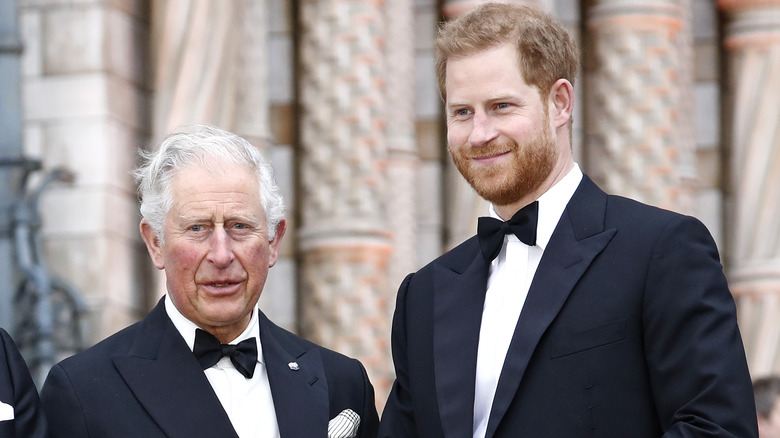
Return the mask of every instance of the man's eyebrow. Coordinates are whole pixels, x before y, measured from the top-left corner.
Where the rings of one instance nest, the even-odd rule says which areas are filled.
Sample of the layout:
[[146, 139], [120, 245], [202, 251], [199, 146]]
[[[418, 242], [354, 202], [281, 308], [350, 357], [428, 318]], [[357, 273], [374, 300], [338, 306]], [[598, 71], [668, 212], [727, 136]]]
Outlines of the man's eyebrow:
[[188, 215], [184, 215], [180, 214], [179, 216], [178, 214], [178, 219], [182, 222], [198, 222], [207, 221], [211, 220], [211, 215], [205, 216]]
[[252, 215], [232, 215], [234, 216], [230, 216], [226, 217], [226, 221], [236, 221], [245, 222], [253, 224], [259, 223], [260, 222], [258, 218], [256, 216]]
[[[259, 224], [261, 221], [258, 216], [250, 213], [245, 214], [239, 213], [228, 215], [224, 217], [224, 222], [243, 222], [249, 224]], [[200, 215], [180, 214], [177, 216], [180, 223], [192, 223], [213, 222], [215, 217], [211, 214]]]

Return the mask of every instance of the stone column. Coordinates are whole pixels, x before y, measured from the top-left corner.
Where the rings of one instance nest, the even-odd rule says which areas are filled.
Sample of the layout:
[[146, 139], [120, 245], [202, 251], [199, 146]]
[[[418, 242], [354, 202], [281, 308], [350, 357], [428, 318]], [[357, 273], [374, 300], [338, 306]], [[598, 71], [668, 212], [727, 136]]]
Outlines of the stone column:
[[733, 104], [729, 127], [730, 199], [727, 218], [729, 243], [728, 254], [729, 280], [738, 302], [740, 323], [752, 373], [756, 375], [780, 371], [780, 127], [777, 122], [780, 118], [780, 107], [777, 102], [780, 91], [780, 0], [749, 1], [721, 0], [719, 5], [729, 15], [724, 44], [728, 52], [730, 100]]
[[684, 98], [692, 86], [691, 69], [683, 63], [684, 53], [690, 53], [692, 42], [686, 21], [688, 2], [680, 0], [597, 0], [588, 11], [587, 24], [590, 39], [589, 56], [585, 64], [586, 95], [585, 122], [586, 131], [585, 160], [586, 171], [607, 191], [622, 194], [647, 203], [679, 211], [691, 212], [693, 184], [695, 180], [694, 141], [690, 131], [686, 112], [690, 112]]
[[[268, 71], [268, 37], [269, 31], [268, 0], [245, 0], [238, 4], [238, 21], [240, 42], [236, 62], [236, 79], [233, 86], [236, 103], [235, 107], [234, 120], [232, 124], [234, 132], [243, 137], [258, 147], [270, 147], [272, 142], [269, 124]], [[224, 3], [219, 4], [224, 7]]]
[[303, 0], [298, 5], [300, 14], [299, 73], [300, 140], [298, 153], [299, 199], [300, 314], [299, 326], [303, 335], [319, 343], [362, 360], [366, 366], [377, 391], [377, 400], [384, 400], [393, 375], [388, 345], [389, 307], [392, 303], [388, 282], [388, 266], [392, 251], [392, 236], [388, 228], [386, 199], [387, 146], [385, 112], [387, 108], [384, 50], [385, 23], [381, 1], [349, 0]]
[[156, 0], [153, 4], [152, 29], [155, 89], [153, 125], [153, 137], [157, 142], [178, 126], [189, 123], [210, 123], [243, 136], [252, 143], [260, 146], [269, 139], [267, 84], [267, 67], [265, 57], [268, 28], [266, 12], [266, 0], [240, 0], [227, 2], [215, 0], [193, 2], [189, 0]]
[[388, 225], [393, 237], [393, 252], [390, 260], [389, 279], [391, 287], [397, 287], [406, 275], [418, 268], [417, 261], [417, 174], [419, 162], [415, 133], [414, 62], [414, 24], [413, 5], [411, 0], [398, 0], [385, 3], [385, 10], [387, 27], [386, 34], [392, 36], [392, 43], [387, 45], [385, 54], [387, 83], [386, 94], [386, 132], [388, 156], [387, 179], [393, 190], [387, 190]]
[[178, 126], [189, 123], [209, 123], [230, 130], [235, 83], [237, 50], [240, 45], [236, 39], [240, 25], [236, 25], [238, 2], [220, 2], [213, 0], [194, 2], [187, 0], [157, 0], [152, 3], [152, 55], [154, 71], [153, 134], [155, 144]]

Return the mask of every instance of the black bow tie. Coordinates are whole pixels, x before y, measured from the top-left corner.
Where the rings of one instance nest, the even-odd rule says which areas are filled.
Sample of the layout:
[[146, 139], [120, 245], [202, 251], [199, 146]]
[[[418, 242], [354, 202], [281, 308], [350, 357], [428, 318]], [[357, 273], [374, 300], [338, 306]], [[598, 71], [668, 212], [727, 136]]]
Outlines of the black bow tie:
[[499, 253], [503, 245], [503, 241], [505, 234], [514, 233], [518, 239], [527, 245], [532, 246], [536, 245], [536, 233], [538, 214], [538, 201], [534, 201], [521, 209], [509, 220], [505, 222], [495, 218], [489, 217], [478, 217], [478, 229], [477, 233], [482, 253], [484, 257], [487, 261], [492, 261]]
[[204, 370], [209, 368], [216, 364], [223, 357], [229, 357], [236, 369], [247, 378], [252, 378], [257, 360], [257, 345], [254, 337], [247, 339], [236, 344], [221, 344], [219, 340], [211, 334], [201, 329], [196, 329], [195, 341], [193, 351], [196, 358]]

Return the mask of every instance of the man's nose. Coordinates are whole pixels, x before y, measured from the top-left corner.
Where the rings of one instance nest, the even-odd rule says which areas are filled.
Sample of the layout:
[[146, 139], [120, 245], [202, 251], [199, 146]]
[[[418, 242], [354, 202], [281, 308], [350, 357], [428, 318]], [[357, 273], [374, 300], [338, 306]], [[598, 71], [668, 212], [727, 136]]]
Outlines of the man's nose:
[[209, 260], [219, 267], [225, 267], [229, 265], [235, 257], [232, 251], [232, 241], [226, 230], [222, 227], [216, 227], [213, 232], [211, 238], [211, 248], [209, 252]]
[[489, 143], [498, 137], [498, 132], [492, 119], [489, 115], [482, 111], [475, 111], [472, 120], [472, 130], [469, 137], [469, 143], [473, 146], [481, 146]]

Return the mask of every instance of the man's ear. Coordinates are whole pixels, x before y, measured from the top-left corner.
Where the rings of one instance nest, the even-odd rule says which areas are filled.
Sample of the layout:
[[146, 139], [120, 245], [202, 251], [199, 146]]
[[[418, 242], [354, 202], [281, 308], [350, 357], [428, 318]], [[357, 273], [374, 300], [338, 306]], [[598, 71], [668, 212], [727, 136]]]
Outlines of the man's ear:
[[560, 79], [553, 84], [550, 93], [549, 98], [552, 122], [555, 128], [561, 127], [567, 124], [571, 120], [574, 102], [574, 93], [573, 86], [567, 79]]
[[162, 249], [159, 240], [151, 226], [147, 223], [145, 219], [142, 219], [140, 223], [140, 231], [147, 248], [149, 254], [155, 267], [160, 270], [164, 269], [164, 261]]
[[282, 239], [286, 231], [286, 226], [287, 224], [285, 219], [282, 219], [277, 225], [275, 234], [273, 239], [269, 240], [269, 268], [274, 266], [278, 258], [279, 251], [281, 244]]

